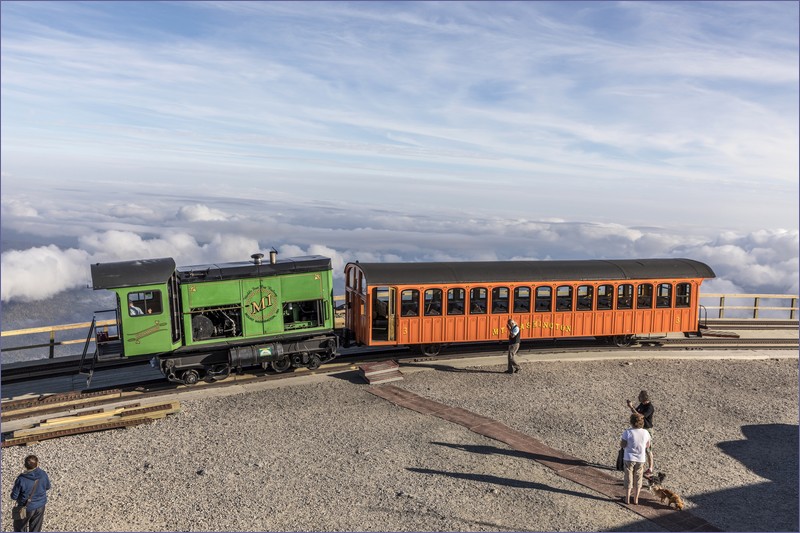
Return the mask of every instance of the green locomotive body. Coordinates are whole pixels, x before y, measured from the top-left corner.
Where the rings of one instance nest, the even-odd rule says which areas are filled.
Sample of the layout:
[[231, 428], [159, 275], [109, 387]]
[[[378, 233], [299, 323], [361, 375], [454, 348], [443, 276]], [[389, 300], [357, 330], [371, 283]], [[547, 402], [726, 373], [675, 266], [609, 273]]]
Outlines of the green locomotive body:
[[253, 254], [253, 261], [180, 267], [170, 258], [95, 264], [91, 266], [94, 289], [109, 289], [117, 294], [115, 326], [102, 328], [94, 323], [96, 343], [95, 360], [123, 357], [150, 357], [170, 381], [194, 384], [201, 378], [224, 378], [233, 370], [259, 365], [280, 372], [301, 366], [313, 369], [336, 356], [338, 339], [334, 332], [334, 322], [331, 260], [320, 255], [277, 260], [277, 253], [271, 252], [269, 262], [262, 262], [263, 254]]

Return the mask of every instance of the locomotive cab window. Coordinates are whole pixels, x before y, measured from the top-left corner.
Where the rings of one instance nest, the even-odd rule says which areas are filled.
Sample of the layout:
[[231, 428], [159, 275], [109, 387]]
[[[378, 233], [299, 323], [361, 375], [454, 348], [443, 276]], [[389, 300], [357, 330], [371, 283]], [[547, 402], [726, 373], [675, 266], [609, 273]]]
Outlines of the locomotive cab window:
[[637, 308], [641, 309], [644, 308], [652, 308], [653, 304], [653, 284], [639, 284], [637, 288]]
[[506, 287], [497, 287], [492, 289], [492, 314], [505, 313], [509, 313], [509, 289]]
[[633, 289], [634, 288], [632, 284], [623, 284], [618, 286], [617, 295], [617, 309], [633, 309]]
[[597, 289], [597, 310], [611, 310], [613, 307], [613, 299], [614, 289], [613, 285], [600, 285]]
[[453, 288], [448, 290], [447, 295], [448, 302], [447, 303], [447, 315], [464, 315], [465, 309], [465, 305], [466, 293], [465, 289], [459, 288]]
[[401, 315], [405, 317], [419, 317], [419, 291], [415, 289], [406, 289], [401, 292]]
[[656, 304], [656, 308], [670, 308], [672, 304], [671, 305], [672, 285], [669, 283], [663, 283], [658, 285], [657, 289]]
[[570, 311], [572, 310], [573, 288], [570, 286], [558, 286], [556, 293], [556, 310], [561, 312]]
[[576, 311], [591, 311], [593, 308], [593, 293], [594, 287], [589, 285], [582, 285], [577, 288], [577, 298]]
[[480, 287], [470, 289], [470, 314], [487, 314], [487, 298], [488, 292], [486, 288]]
[[424, 306], [424, 316], [442, 316], [442, 289], [427, 289], [424, 294], [425, 303]]
[[531, 292], [530, 287], [517, 287], [514, 291], [513, 313], [530, 313]]
[[162, 304], [161, 291], [150, 291], [146, 292], [128, 293], [128, 308], [129, 316], [142, 316], [150, 314], [161, 314], [163, 310]]
[[676, 290], [675, 307], [680, 308], [685, 308], [690, 307], [691, 303], [691, 285], [688, 283], [681, 283], [677, 285]]
[[552, 308], [552, 287], [542, 286], [544, 287], [536, 287], [536, 299], [535, 304], [536, 308], [536, 312], [550, 312]]

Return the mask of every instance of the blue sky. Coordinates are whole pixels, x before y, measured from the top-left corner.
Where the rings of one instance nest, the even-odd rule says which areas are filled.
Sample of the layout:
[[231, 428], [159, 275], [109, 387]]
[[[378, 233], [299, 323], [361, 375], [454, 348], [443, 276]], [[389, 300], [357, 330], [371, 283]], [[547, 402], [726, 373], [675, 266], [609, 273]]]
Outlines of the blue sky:
[[[28, 292], [23, 274], [50, 254], [76, 270], [59, 288], [75, 287], [88, 271], [82, 261], [132, 259], [154, 253], [183, 255], [187, 263], [235, 258], [275, 245], [296, 252], [324, 246], [335, 256], [409, 260], [615, 257], [691, 253], [711, 263], [773, 269], [769, 289], [796, 290], [798, 238], [798, 2], [10, 2], [1, 3], [3, 268], [4, 301]], [[732, 287], [765, 289], [736, 277], [727, 277]]]

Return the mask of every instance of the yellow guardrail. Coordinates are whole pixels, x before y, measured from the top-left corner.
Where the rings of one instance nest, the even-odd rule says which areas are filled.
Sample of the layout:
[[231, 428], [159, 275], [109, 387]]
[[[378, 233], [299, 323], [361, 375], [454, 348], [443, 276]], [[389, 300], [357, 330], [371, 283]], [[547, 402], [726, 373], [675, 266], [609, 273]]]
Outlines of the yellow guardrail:
[[[759, 319], [759, 311], [774, 311], [787, 313], [787, 319], [793, 320], [797, 318], [797, 310], [798, 296], [781, 294], [715, 294], [700, 294], [701, 304], [708, 310], [716, 310], [719, 318], [725, 318], [725, 310], [748, 310], [753, 319]], [[86, 337], [75, 339], [56, 341], [56, 332], [79, 330], [87, 331], [92, 322], [79, 323], [4, 331], [0, 332], [0, 337], [8, 337], [41, 334], [45, 333], [49, 334], [49, 342], [17, 346], [3, 347], [1, 351], [5, 352], [41, 348], [48, 348], [50, 358], [54, 357], [56, 346], [77, 344], [86, 342]], [[789, 300], [789, 306], [764, 305], [763, 300]], [[336, 312], [335, 317], [335, 327], [339, 328], [344, 326], [343, 312]], [[113, 326], [117, 324], [114, 320], [104, 320], [96, 322], [96, 326]], [[752, 302], [752, 305], [731, 305], [731, 301], [738, 301]], [[339, 302], [344, 301], [344, 296], [335, 296], [334, 301]], [[717, 305], [703, 303], [713, 299]]]

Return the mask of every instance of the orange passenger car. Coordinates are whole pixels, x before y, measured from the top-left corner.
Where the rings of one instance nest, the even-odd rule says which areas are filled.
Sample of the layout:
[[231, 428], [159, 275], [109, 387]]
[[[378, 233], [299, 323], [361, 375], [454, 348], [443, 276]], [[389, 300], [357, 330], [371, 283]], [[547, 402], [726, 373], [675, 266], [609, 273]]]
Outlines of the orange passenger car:
[[520, 326], [522, 339], [581, 337], [607, 338], [620, 346], [630, 344], [640, 335], [676, 332], [699, 333], [699, 289], [704, 279], [716, 277], [706, 264], [688, 259], [646, 259], [639, 260], [512, 261], [502, 262], [374, 263], [350, 263], [345, 267], [346, 301], [345, 336], [359, 345], [376, 346], [406, 345], [420, 349], [425, 355], [436, 355], [443, 345], [462, 342], [507, 340], [506, 323], [512, 317]]

